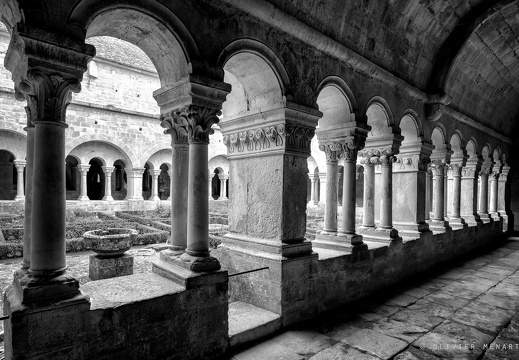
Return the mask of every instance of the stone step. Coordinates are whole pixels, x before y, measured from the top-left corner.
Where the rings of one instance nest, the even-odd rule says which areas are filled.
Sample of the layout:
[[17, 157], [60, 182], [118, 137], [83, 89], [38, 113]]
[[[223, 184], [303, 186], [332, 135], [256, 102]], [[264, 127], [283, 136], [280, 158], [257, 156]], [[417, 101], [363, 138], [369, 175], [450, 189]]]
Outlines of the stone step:
[[229, 304], [229, 341], [231, 349], [246, 343], [263, 338], [276, 332], [281, 328], [281, 319], [280, 315], [244, 302], [238, 301]]

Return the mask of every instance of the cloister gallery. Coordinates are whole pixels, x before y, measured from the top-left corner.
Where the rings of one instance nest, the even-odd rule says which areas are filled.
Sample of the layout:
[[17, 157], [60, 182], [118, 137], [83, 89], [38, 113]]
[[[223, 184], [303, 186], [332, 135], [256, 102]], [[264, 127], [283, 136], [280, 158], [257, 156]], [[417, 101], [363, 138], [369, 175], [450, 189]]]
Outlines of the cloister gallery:
[[[187, 1], [127, 0], [28, 1], [0, 0], [0, 50], [5, 66], [0, 72], [0, 195], [3, 212], [22, 203], [26, 211], [23, 260], [4, 296], [5, 355], [7, 359], [182, 359], [220, 358], [229, 350], [228, 302], [241, 301], [272, 313], [284, 328], [416, 275], [436, 265], [503, 238], [514, 229], [519, 208], [519, 177], [513, 173], [518, 143], [519, 57], [519, 4], [513, 0], [397, 1], [382, 4], [375, 0], [356, 1], [202, 0]], [[150, 273], [95, 281], [84, 286], [66, 272], [65, 213], [67, 206], [99, 211], [150, 209], [165, 201], [171, 204], [171, 239]], [[228, 200], [229, 231], [218, 248], [209, 252], [209, 198]], [[312, 242], [305, 238], [307, 209], [324, 205], [324, 224]], [[233, 278], [228, 274], [268, 268]]]

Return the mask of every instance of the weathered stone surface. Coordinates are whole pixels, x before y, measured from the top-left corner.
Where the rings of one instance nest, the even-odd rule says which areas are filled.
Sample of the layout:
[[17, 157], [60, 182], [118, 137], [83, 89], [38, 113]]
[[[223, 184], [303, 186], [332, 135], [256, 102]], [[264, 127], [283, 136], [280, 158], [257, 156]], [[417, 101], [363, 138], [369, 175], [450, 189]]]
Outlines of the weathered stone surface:
[[271, 340], [266, 341], [249, 349], [243, 351], [233, 356], [232, 360], [275, 360], [279, 359], [294, 360], [303, 360], [306, 358], [300, 355], [299, 355], [285, 347]]
[[428, 332], [428, 330], [424, 328], [400, 321], [389, 319], [382, 319], [373, 323], [372, 329], [393, 337], [400, 339], [408, 343], [415, 341], [415, 340]]
[[361, 329], [345, 337], [341, 341], [353, 347], [362, 351], [378, 357], [382, 359], [389, 359], [407, 347], [407, 343], [386, 335], [377, 331], [366, 329]]
[[293, 330], [287, 331], [271, 339], [273, 341], [287, 348], [300, 355], [307, 357], [314, 355], [329, 347], [333, 346], [336, 342], [330, 338], [314, 331], [304, 330]]
[[121, 276], [132, 275], [133, 273], [133, 256], [126, 254], [116, 257], [107, 258], [96, 255], [90, 255], [89, 270], [89, 276], [91, 280], [98, 280]]
[[373, 360], [379, 359], [379, 358], [359, 351], [344, 344], [339, 343], [334, 346], [324, 350], [313, 356], [308, 360], [340, 360], [344, 359]]
[[419, 310], [404, 309], [392, 316], [391, 319], [415, 325], [420, 327], [425, 328], [430, 330], [439, 324], [444, 321], [444, 318], [440, 317], [427, 313], [422, 312]]
[[247, 342], [261, 338], [273, 333], [280, 329], [281, 325], [280, 315], [271, 312], [240, 301], [229, 303], [229, 339], [231, 347], [243, 344]]

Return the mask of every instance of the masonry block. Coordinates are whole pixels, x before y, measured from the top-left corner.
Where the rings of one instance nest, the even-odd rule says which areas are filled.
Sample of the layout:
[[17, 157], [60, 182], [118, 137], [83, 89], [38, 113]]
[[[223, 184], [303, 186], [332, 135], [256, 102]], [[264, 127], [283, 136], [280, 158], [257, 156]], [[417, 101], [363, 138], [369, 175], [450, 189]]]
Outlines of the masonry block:
[[91, 280], [97, 280], [129, 275], [133, 275], [133, 256], [125, 254], [123, 256], [110, 258], [101, 257], [98, 255], [90, 255], [89, 264], [89, 276]]

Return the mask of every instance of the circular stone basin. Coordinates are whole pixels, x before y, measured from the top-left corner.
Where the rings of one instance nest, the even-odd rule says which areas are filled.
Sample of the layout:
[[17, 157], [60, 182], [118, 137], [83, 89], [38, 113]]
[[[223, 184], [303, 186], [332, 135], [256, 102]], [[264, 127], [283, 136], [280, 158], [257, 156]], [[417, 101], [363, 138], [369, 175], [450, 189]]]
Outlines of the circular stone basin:
[[90, 248], [101, 257], [113, 257], [122, 256], [124, 252], [130, 249], [139, 232], [133, 229], [119, 228], [110, 228], [112, 229], [100, 230], [94, 230], [84, 233], [83, 237], [90, 242]]

